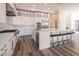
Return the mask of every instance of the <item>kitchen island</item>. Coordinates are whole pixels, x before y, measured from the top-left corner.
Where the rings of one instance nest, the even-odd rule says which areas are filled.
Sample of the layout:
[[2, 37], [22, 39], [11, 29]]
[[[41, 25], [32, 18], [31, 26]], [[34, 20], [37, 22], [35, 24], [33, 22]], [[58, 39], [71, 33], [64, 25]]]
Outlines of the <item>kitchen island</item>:
[[[51, 46], [52, 40], [53, 37], [50, 36], [53, 35], [56, 36], [56, 37], [53, 39], [54, 41], [57, 41], [58, 37], [60, 41], [62, 41], [62, 37], [64, 35], [64, 39], [67, 40], [68, 38], [66, 38], [68, 34], [74, 33], [74, 31], [73, 30], [65, 29], [64, 30], [61, 30], [61, 29], [40, 29], [40, 30], [35, 30], [34, 33], [32, 37], [33, 37], [34, 41], [37, 43], [37, 45], [39, 47], [39, 50], [46, 49], [46, 48], [49, 48]], [[71, 39], [71, 37], [69, 37], [69, 39]], [[59, 35], [57, 36], [57, 35]], [[62, 35], [61, 35], [62, 34]]]

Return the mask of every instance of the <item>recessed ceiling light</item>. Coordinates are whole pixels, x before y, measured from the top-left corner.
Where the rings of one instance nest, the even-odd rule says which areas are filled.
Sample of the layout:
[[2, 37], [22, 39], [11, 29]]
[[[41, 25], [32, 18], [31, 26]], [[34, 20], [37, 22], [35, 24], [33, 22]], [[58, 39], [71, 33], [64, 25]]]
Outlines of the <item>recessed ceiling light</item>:
[[40, 14], [43, 15], [43, 13]]
[[47, 8], [48, 10], [50, 9], [48, 8]]
[[54, 17], [57, 15], [53, 14]]
[[36, 7], [35, 3], [34, 5], [33, 3], [33, 7]]
[[47, 5], [47, 3], [44, 3], [44, 5]]

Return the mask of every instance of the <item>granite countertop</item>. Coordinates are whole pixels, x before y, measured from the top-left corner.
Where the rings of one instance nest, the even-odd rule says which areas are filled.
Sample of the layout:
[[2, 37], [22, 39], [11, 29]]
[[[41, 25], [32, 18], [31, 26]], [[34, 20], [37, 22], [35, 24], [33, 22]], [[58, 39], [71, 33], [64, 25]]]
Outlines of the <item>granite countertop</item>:
[[13, 37], [14, 33], [0, 33], [0, 48], [5, 44]]
[[65, 29], [53, 29], [48, 28], [44, 29], [40, 29], [36, 31], [58, 31], [67, 30]]
[[45, 29], [40, 29], [35, 31], [40, 32], [50, 32], [57, 33], [55, 32], [63, 33], [70, 32], [74, 32], [74, 30], [70, 29], [51, 29], [47, 28]]

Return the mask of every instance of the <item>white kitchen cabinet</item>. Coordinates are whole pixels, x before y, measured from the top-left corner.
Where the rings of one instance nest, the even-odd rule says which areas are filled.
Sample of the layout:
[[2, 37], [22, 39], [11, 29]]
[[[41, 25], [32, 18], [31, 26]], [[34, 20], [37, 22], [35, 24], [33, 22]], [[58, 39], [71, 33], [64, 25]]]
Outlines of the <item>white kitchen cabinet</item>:
[[[2, 37], [0, 40], [4, 40], [0, 42], [0, 56], [11, 56], [13, 53], [18, 39], [18, 34], [15, 35], [14, 33], [2, 33], [4, 34], [0, 35], [0, 37]], [[5, 40], [5, 38], [6, 38], [6, 39]], [[1, 44], [2, 44], [2, 45], [1, 46]]]
[[23, 36], [24, 35], [31, 35], [33, 31], [34, 27], [35, 26], [29, 25], [16, 25], [14, 26], [18, 31], [19, 29], [19, 35]]
[[9, 40], [7, 43], [2, 46], [2, 48], [0, 48], [1, 49], [1, 53], [0, 56], [8, 56], [12, 55], [12, 40]]
[[13, 17], [13, 24], [16, 25], [34, 25], [34, 20], [36, 20], [32, 17], [19, 16], [15, 17]]
[[11, 39], [10, 42], [9, 40], [6, 44], [5, 43], [1, 49], [1, 53], [0, 56], [8, 56], [12, 55], [13, 51], [13, 45], [12, 47], [13, 44]]
[[12, 40], [9, 40], [8, 45], [8, 50], [9, 56], [12, 55]]
[[34, 40], [35, 40], [39, 48], [39, 50], [45, 49], [50, 47], [50, 31], [44, 31], [36, 30], [36, 36]]
[[[4, 44], [2, 48], [0, 48], [0, 52], [1, 54], [0, 55], [2, 56], [6, 55], [8, 47], [7, 48], [7, 44]], [[8, 55], [8, 54], [7, 53], [7, 55]]]

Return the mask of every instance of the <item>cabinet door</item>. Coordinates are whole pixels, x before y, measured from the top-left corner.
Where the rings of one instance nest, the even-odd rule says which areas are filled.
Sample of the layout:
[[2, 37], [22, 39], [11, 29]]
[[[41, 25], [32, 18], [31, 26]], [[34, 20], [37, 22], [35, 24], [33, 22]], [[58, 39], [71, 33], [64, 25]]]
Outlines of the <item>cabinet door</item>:
[[12, 40], [9, 40], [8, 45], [7, 43], [8, 51], [7, 52], [8, 56], [12, 55]]
[[32, 17], [19, 16], [15, 17], [13, 17], [13, 24], [16, 25], [34, 25], [34, 20], [36, 20]]
[[9, 55], [7, 43], [6, 45], [5, 43], [1, 49], [1, 56], [5, 56]]

